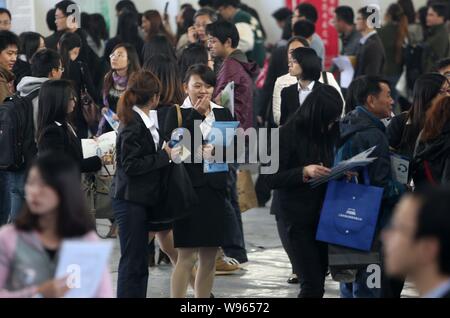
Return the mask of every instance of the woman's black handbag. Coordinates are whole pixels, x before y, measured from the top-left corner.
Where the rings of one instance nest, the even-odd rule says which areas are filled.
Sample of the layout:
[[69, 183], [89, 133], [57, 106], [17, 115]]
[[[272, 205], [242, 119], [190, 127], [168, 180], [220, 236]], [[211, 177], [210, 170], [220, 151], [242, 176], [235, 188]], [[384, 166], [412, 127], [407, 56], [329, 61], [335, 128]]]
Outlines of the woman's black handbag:
[[[163, 199], [154, 210], [152, 218], [152, 223], [167, 223], [180, 220], [189, 216], [192, 210], [199, 202], [199, 200], [190, 178], [183, 163], [178, 164], [172, 163], [167, 169], [164, 174], [162, 185], [163, 192]], [[178, 127], [180, 128], [182, 124], [181, 111], [177, 104]]]

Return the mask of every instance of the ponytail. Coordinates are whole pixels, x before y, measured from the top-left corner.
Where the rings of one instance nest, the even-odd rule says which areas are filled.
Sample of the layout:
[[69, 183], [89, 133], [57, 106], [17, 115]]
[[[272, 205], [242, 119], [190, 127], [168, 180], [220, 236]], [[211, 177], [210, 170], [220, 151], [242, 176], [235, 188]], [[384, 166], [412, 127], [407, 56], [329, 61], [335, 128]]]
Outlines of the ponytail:
[[124, 124], [124, 125], [128, 125], [132, 119], [133, 117], [133, 108], [136, 104], [137, 97], [134, 92], [130, 89], [128, 89], [122, 95], [119, 100], [118, 105], [118, 115], [120, 122]]
[[161, 92], [161, 83], [155, 75], [149, 71], [142, 70], [132, 74], [129, 80], [127, 89], [118, 101], [118, 116], [120, 120], [124, 125], [128, 125], [133, 119], [133, 106], [143, 107], [149, 103], [154, 96], [159, 96]]

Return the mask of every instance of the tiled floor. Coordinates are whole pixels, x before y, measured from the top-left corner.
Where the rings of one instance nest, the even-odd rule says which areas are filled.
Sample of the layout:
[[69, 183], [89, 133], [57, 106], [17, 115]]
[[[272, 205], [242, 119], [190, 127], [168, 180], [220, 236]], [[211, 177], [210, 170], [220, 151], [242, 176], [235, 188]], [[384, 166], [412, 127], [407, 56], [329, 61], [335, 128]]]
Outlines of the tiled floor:
[[[213, 293], [216, 297], [237, 298], [295, 298], [298, 293], [298, 285], [288, 285], [286, 281], [291, 271], [288, 259], [281, 245], [277, 232], [274, 217], [270, 215], [268, 208], [251, 210], [243, 215], [244, 228], [250, 261], [247, 267], [234, 275], [216, 277]], [[150, 269], [148, 297], [153, 298], [162, 298], [169, 297], [171, 266], [165, 265]], [[327, 278], [325, 298], [339, 298], [339, 284]], [[114, 281], [114, 286], [117, 279], [117, 268], [120, 255], [118, 241], [116, 243], [111, 263]], [[403, 292], [404, 297], [416, 297], [416, 290], [408, 283]], [[107, 233], [109, 221], [98, 220], [98, 228], [100, 233]]]

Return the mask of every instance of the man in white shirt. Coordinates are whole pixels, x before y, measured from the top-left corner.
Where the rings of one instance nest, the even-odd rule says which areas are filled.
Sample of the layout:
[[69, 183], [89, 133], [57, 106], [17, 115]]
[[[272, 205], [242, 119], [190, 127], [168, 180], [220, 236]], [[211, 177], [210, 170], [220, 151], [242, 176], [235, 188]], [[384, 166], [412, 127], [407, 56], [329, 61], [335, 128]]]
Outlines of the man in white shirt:
[[422, 298], [450, 298], [450, 215], [449, 211], [450, 203], [450, 189], [435, 189], [424, 192], [417, 192], [405, 196], [396, 209], [390, 228], [383, 233], [383, 238], [386, 270], [389, 275], [401, 277], [407, 277], [414, 282]]

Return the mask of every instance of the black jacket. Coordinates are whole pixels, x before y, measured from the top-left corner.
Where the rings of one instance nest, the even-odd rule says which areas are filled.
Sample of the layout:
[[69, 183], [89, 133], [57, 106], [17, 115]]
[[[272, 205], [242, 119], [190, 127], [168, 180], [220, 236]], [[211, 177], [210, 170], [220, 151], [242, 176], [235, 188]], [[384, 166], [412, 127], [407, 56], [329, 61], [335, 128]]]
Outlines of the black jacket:
[[[309, 184], [303, 182], [303, 167], [313, 164], [318, 164], [324, 161], [320, 158], [311, 159], [305, 151], [299, 151], [301, 148], [301, 137], [292, 135], [296, 134], [292, 128], [293, 124], [288, 124], [280, 128], [280, 159], [280, 165], [279, 170], [276, 174], [263, 176], [269, 187], [277, 191], [276, 207], [273, 208], [277, 216], [290, 223], [294, 223], [312, 229], [317, 227], [324, 198], [326, 186], [322, 186], [313, 190]], [[331, 166], [331, 162], [325, 164]]]
[[38, 153], [41, 154], [49, 151], [62, 152], [74, 159], [79, 165], [82, 173], [96, 172], [101, 169], [101, 161], [99, 157], [95, 157], [83, 159], [83, 153], [80, 139], [75, 136], [66, 123], [59, 127], [55, 122], [44, 129], [38, 143]]
[[400, 154], [409, 158], [413, 157], [415, 145], [415, 141], [410, 144], [406, 144], [402, 142], [403, 136], [408, 132], [404, 130], [410, 125], [407, 125], [409, 115], [407, 111], [396, 116], [391, 120], [387, 129], [387, 133], [389, 144], [391, 148], [395, 149], [396, 153]]
[[[280, 126], [285, 125], [287, 122], [295, 113], [300, 107], [300, 103], [298, 85], [297, 83], [283, 89], [281, 93], [281, 109]], [[322, 85], [325, 85], [316, 80], [313, 87], [313, 91]]]
[[[429, 185], [434, 183], [438, 185], [450, 185], [450, 123], [447, 123], [444, 127], [443, 131], [437, 139], [425, 143], [420, 142], [417, 149], [417, 152], [414, 157], [412, 174], [415, 186], [420, 187], [424, 185]], [[430, 170], [433, 182], [430, 179], [426, 174], [424, 162], [426, 162]]]
[[[194, 148], [195, 143], [194, 140], [194, 136], [202, 136], [202, 135], [199, 125], [195, 125], [195, 121], [201, 122], [206, 118], [192, 108], [190, 109], [181, 109], [183, 119], [182, 122], [182, 127], [188, 129], [191, 135], [191, 142], [192, 150], [191, 163], [185, 164], [185, 167], [190, 177], [194, 188], [207, 186], [219, 190], [226, 189], [228, 173], [224, 172], [208, 174], [204, 173], [203, 163], [195, 163], [194, 159], [194, 155], [196, 151]], [[165, 135], [167, 140], [170, 139], [171, 134], [174, 129], [178, 128], [178, 124], [176, 108], [174, 107], [168, 111], [165, 127]], [[233, 121], [233, 117], [227, 108], [219, 109], [213, 109], [216, 121]], [[201, 141], [204, 143], [203, 136]]]
[[263, 88], [260, 93], [261, 95], [258, 115], [265, 119], [265, 120], [269, 121], [269, 117], [268, 108], [272, 103], [273, 92], [276, 81], [278, 78], [288, 73], [287, 52], [287, 46], [282, 46], [276, 48], [273, 52], [270, 61], [269, 66]]
[[151, 132], [137, 113], [133, 112], [134, 119], [127, 125], [120, 127], [116, 150], [117, 165], [116, 172], [111, 189], [111, 196], [116, 199], [129, 201], [149, 207], [156, 206], [159, 202], [161, 194], [161, 185], [162, 175], [170, 163], [170, 159], [166, 151], [162, 149], [163, 139], [161, 136], [158, 150], [156, 149]]
[[383, 45], [381, 40], [377, 33], [368, 38], [364, 45], [360, 45], [357, 56], [357, 61], [354, 78], [361, 76], [367, 75], [374, 76], [383, 74], [383, 70], [385, 61], [385, 53]]

